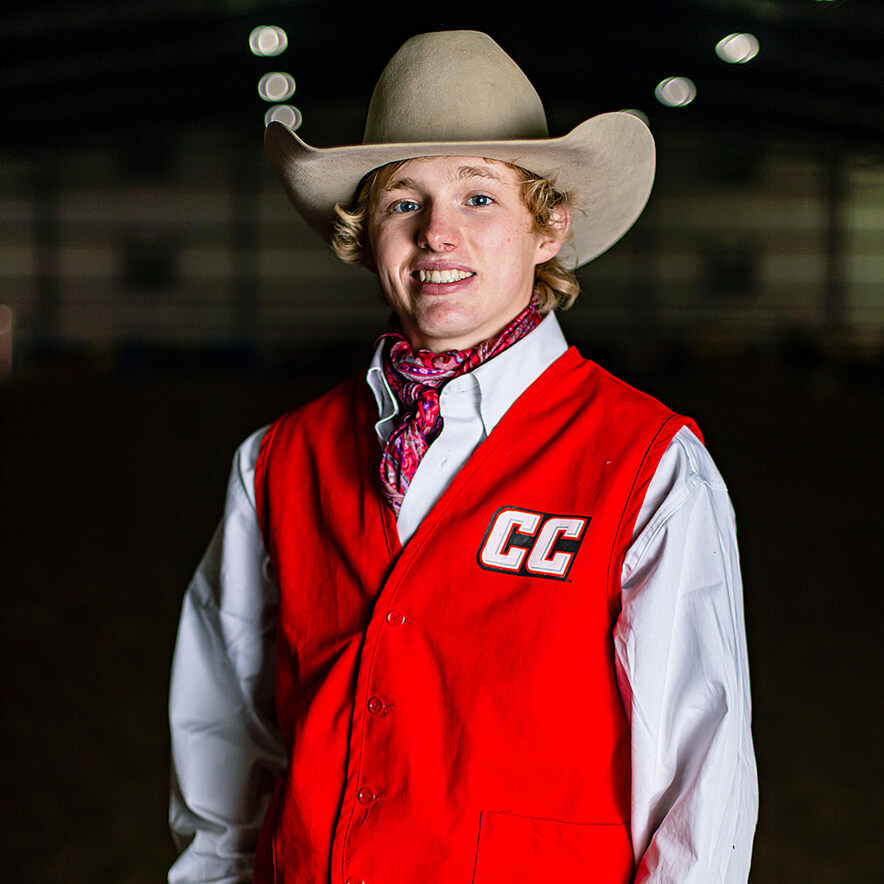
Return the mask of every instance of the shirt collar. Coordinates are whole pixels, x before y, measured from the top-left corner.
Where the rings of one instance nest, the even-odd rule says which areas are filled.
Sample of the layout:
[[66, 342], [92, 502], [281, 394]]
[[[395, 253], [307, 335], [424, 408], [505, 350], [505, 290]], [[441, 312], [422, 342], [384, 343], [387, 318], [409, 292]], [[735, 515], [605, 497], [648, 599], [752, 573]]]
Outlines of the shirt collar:
[[[518, 397], [557, 359], [566, 352], [568, 346], [554, 312], [550, 312], [536, 328], [499, 354], [467, 374], [448, 382], [453, 383], [470, 377], [480, 388], [480, 411], [486, 435], [490, 433]], [[399, 405], [385, 378], [382, 365], [383, 341], [376, 348], [366, 379], [377, 403], [379, 418], [375, 426], [379, 439], [385, 443], [392, 430]]]

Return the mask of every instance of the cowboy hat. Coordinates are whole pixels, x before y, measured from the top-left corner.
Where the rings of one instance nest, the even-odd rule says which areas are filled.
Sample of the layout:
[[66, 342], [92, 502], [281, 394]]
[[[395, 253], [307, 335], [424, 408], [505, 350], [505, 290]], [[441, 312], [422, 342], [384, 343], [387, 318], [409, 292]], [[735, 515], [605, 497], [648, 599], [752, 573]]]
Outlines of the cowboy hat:
[[413, 37], [400, 48], [381, 74], [372, 96], [362, 144], [322, 149], [311, 147], [283, 123], [271, 122], [265, 131], [265, 146], [272, 166], [297, 209], [318, 233], [329, 240], [335, 219], [334, 205], [351, 206], [362, 178], [373, 170], [392, 161], [429, 156], [476, 156], [512, 163], [555, 181], [557, 188], [573, 196], [571, 219], [572, 241], [560, 255], [569, 266], [579, 267], [608, 249], [631, 227], [643, 209], [652, 187], [655, 165], [654, 141], [646, 125], [632, 114], [621, 112], [600, 114], [585, 121], [561, 138], [549, 138], [545, 114], [540, 98], [521, 69], [490, 37], [474, 30], [427, 33]]

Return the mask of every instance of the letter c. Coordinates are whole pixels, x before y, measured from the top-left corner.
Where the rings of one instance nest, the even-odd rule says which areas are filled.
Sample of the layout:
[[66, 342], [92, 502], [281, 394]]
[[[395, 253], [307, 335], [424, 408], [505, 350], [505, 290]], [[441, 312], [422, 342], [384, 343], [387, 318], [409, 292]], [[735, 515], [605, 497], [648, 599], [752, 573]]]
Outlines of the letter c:
[[518, 526], [518, 534], [533, 536], [536, 532], [541, 520], [540, 514], [510, 509], [505, 509], [497, 515], [480, 552], [480, 564], [490, 568], [518, 572], [528, 551], [519, 547], [512, 547], [508, 549], [514, 529]]
[[559, 577], [565, 577], [575, 553], [559, 551], [550, 555], [559, 537], [576, 540], [580, 538], [587, 523], [587, 519], [575, 517], [551, 517], [545, 522], [537, 539], [533, 545], [525, 569], [530, 573]]

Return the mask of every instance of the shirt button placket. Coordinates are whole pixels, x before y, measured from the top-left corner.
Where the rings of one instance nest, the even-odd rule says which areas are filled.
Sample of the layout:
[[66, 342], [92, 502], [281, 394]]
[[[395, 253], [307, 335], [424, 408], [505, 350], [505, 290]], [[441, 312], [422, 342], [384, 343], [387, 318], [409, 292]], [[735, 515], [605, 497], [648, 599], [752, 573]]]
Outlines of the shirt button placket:
[[[368, 809], [377, 802], [380, 798], [370, 786], [362, 786], [357, 790], [356, 797], [357, 802]], [[389, 707], [380, 696], [374, 695], [368, 699], [366, 707], [370, 715], [377, 717], [385, 714]], [[392, 627], [399, 627], [405, 624], [408, 619], [399, 611], [394, 609], [387, 612], [385, 619], [387, 624]], [[364, 880], [356, 876], [351, 876], [346, 879], [346, 884], [367, 884]]]

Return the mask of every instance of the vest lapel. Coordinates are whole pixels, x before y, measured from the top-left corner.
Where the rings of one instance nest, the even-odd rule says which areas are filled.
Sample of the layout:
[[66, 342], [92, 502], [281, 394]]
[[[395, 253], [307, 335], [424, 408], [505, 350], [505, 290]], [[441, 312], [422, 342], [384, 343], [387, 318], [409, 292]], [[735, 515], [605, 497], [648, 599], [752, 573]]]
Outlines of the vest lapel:
[[[393, 531], [400, 554], [396, 557], [385, 587], [398, 582], [398, 577], [404, 573], [425, 544], [431, 540], [437, 526], [467, 487], [469, 482], [513, 431], [517, 429], [525, 413], [530, 411], [535, 400], [544, 395], [549, 386], [555, 384], [559, 377], [582, 360], [573, 346], [544, 371], [521, 395], [506, 412], [490, 434], [476, 449], [426, 516], [404, 549], [399, 542], [394, 519]], [[382, 504], [385, 514], [391, 518], [385, 521], [385, 529], [392, 518], [391, 510]]]

